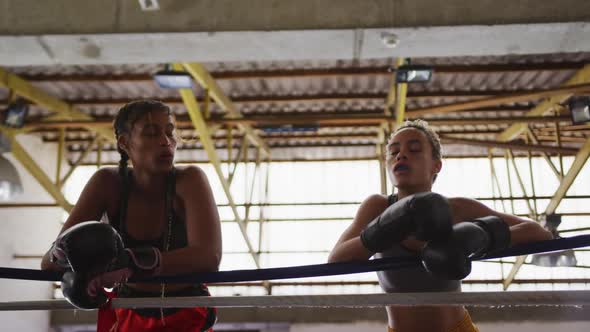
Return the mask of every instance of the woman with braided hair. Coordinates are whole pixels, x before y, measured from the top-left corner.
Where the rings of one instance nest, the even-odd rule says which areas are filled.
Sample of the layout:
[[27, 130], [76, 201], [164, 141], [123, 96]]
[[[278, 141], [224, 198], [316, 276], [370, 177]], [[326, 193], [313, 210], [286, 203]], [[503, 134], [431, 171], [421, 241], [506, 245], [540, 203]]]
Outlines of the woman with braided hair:
[[[208, 296], [207, 288], [203, 285], [178, 284], [126, 283], [130, 276], [170, 275], [199, 272], [218, 271], [222, 251], [219, 215], [209, 183], [203, 171], [196, 166], [174, 167], [174, 160], [177, 144], [177, 137], [174, 117], [169, 107], [159, 101], [140, 100], [129, 103], [121, 108], [115, 118], [114, 127], [118, 150], [121, 156], [118, 168], [101, 168], [90, 179], [72, 210], [60, 234], [73, 226], [89, 220], [102, 220], [108, 222], [121, 235], [127, 255], [126, 265], [95, 278], [84, 287], [91, 296], [115, 285], [111, 297]], [[98, 331], [208, 331], [215, 322], [215, 310], [211, 308], [121, 309], [111, 309], [108, 304], [100, 308], [98, 318]], [[63, 250], [54, 247], [42, 259], [42, 269], [63, 269], [57, 263]]]
[[[512, 215], [495, 211], [475, 200], [461, 197], [447, 198], [431, 191], [433, 184], [442, 168], [441, 144], [437, 134], [422, 120], [407, 121], [392, 134], [387, 145], [387, 168], [390, 179], [397, 190], [397, 194], [388, 196], [375, 194], [369, 197], [361, 204], [351, 225], [345, 230], [330, 254], [329, 261], [334, 262], [353, 260], [365, 260], [371, 257], [420, 257], [424, 266], [377, 272], [380, 285], [385, 292], [461, 292], [461, 280], [467, 276], [471, 269], [471, 260], [484, 257], [495, 250], [500, 250], [514, 244], [552, 239], [551, 233], [543, 229], [539, 223]], [[478, 332], [464, 306], [387, 306], [389, 332], [423, 331], [436, 332]]]

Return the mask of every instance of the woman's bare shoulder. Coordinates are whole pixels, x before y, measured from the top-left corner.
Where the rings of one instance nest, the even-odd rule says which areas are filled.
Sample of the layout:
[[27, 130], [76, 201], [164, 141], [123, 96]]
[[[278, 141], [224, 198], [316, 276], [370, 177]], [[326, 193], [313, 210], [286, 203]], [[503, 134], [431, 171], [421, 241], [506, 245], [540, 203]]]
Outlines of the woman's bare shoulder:
[[385, 209], [389, 204], [389, 196], [381, 194], [374, 194], [369, 196], [362, 202], [361, 206], [367, 206], [372, 207], [381, 208]]
[[389, 197], [385, 195], [379, 194], [374, 194], [367, 197], [361, 204], [357, 212], [355, 219], [355, 223], [366, 224], [371, 220], [382, 213], [389, 205]]
[[178, 166], [176, 167], [176, 171], [177, 179], [181, 181], [188, 181], [197, 179], [201, 177], [206, 176], [203, 170], [199, 167], [195, 165], [188, 165], [186, 166]]
[[120, 198], [120, 194], [122, 186], [122, 179], [119, 173], [118, 168], [114, 167], [104, 167], [96, 171], [89, 181], [88, 186], [95, 187], [91, 190], [95, 190], [101, 193], [100, 196], [102, 196], [108, 207], [112, 206], [113, 202], [117, 202]]
[[180, 193], [187, 191], [191, 192], [193, 191], [202, 189], [203, 186], [208, 184], [207, 177], [204, 171], [200, 167], [192, 165], [187, 166], [176, 167], [176, 181], [177, 191]]
[[91, 180], [101, 186], [105, 186], [109, 189], [120, 186], [121, 180], [119, 173], [118, 168], [114, 167], [103, 167], [96, 171], [92, 176]]
[[66, 223], [66, 228], [83, 221], [92, 220], [100, 220], [103, 216], [104, 212], [110, 212], [112, 214], [118, 205], [120, 197], [120, 180], [116, 168], [101, 168], [94, 173], [85, 186], [82, 192], [70, 214]]

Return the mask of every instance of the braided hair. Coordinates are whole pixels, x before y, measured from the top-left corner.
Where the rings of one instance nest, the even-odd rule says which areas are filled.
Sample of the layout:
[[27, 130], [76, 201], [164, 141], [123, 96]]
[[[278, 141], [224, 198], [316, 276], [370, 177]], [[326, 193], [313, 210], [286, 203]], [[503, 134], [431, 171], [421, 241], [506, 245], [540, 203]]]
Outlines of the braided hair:
[[[115, 117], [113, 124], [116, 140], [123, 134], [130, 134], [135, 122], [143, 116], [154, 111], [163, 111], [170, 115], [171, 111], [169, 107], [160, 101], [145, 99], [147, 100], [140, 100], [129, 102], [120, 109]], [[119, 173], [125, 180], [127, 179], [129, 155], [117, 144], [117, 150], [121, 157], [118, 168], [119, 168]]]

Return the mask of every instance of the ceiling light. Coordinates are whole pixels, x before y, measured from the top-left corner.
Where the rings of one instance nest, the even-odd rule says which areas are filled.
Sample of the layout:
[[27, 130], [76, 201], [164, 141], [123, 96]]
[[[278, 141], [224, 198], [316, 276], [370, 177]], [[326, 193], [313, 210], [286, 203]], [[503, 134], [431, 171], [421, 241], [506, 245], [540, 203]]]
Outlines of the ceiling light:
[[166, 89], [173, 89], [192, 88], [192, 79], [191, 75], [186, 72], [173, 70], [167, 65], [165, 69], [158, 72], [154, 74], [154, 78], [156, 82], [161, 88]]
[[385, 47], [390, 48], [394, 48], [398, 45], [399, 41], [399, 39], [397, 35], [393, 33], [386, 32], [382, 32], [381, 35], [381, 40]]
[[559, 214], [548, 214], [550, 215], [546, 215], [544, 219], [545, 225], [546, 228], [553, 233], [556, 233], [557, 231], [558, 226], [560, 225], [562, 220], [562, 216]]
[[18, 172], [12, 163], [1, 154], [4, 152], [10, 152], [10, 143], [6, 137], [0, 134], [0, 201], [9, 201], [13, 199], [17, 196], [23, 193], [23, 186]]
[[431, 67], [422, 65], [402, 65], [396, 69], [396, 83], [422, 83], [430, 81], [433, 71]]
[[572, 249], [566, 250], [546, 253], [536, 254], [532, 255], [531, 264], [544, 267], [575, 267], [577, 264], [577, 260], [575, 254]]
[[139, 0], [139, 2], [140, 6], [143, 11], [155, 11], [160, 9], [159, 4], [157, 0]]
[[[534, 265], [546, 267], [572, 267], [577, 265], [577, 260], [574, 251], [570, 249], [552, 252], [536, 254], [532, 255], [531, 263]], [[551, 214], [546, 216], [545, 217], [545, 228], [553, 234], [555, 238], [560, 238], [557, 229], [562, 220], [562, 216], [558, 214]]]
[[580, 97], [576, 98], [572, 98], [569, 104], [570, 113], [573, 124], [584, 124], [590, 121], [590, 97]]
[[2, 124], [8, 127], [17, 128], [22, 128], [24, 125], [26, 117], [28, 113], [29, 105], [22, 99], [17, 99], [17, 100], [9, 104], [4, 113], [5, 113], [4, 120], [3, 118]]

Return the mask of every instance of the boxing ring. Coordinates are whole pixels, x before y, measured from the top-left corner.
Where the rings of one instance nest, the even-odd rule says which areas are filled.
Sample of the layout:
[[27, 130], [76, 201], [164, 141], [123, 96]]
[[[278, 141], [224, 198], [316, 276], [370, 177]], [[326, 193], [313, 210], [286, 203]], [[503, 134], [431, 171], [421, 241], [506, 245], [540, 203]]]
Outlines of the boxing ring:
[[[499, 292], [440, 292], [332, 295], [240, 296], [127, 298], [113, 299], [112, 306], [116, 308], [155, 308], [178, 307], [315, 307], [380, 307], [390, 305], [432, 305], [507, 306], [581, 306], [590, 305], [590, 290], [574, 291], [521, 291]], [[226, 271], [170, 276], [162, 276], [140, 279], [129, 279], [135, 281], [159, 283], [215, 283], [286, 279], [338, 275], [397, 269], [414, 266], [421, 263], [417, 258], [388, 257], [366, 261], [322, 264], [275, 268]], [[542, 253], [590, 246], [590, 234], [513, 246], [482, 259], [482, 260]], [[71, 309], [75, 308], [65, 300], [0, 302], [0, 311], [15, 310], [50, 310]], [[61, 273], [50, 271], [10, 268], [0, 268], [0, 278], [45, 281], [61, 281]]]

